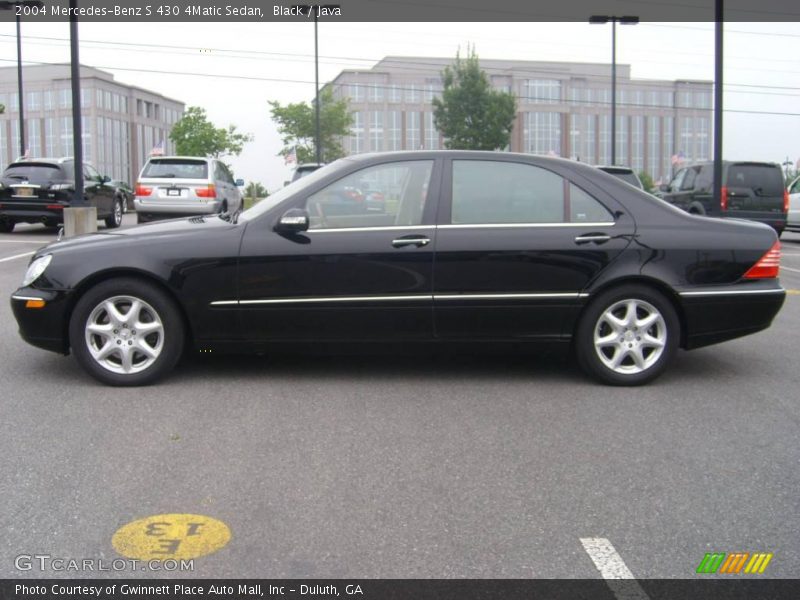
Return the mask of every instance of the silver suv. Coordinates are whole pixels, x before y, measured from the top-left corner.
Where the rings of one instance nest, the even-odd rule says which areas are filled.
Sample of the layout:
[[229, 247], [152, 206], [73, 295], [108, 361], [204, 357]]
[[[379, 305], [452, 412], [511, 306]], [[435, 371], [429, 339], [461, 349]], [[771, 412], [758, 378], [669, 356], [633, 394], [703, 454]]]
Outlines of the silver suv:
[[150, 157], [143, 168], [136, 185], [134, 203], [139, 223], [160, 219], [239, 211], [242, 207], [242, 195], [239, 189], [243, 184], [242, 180], [234, 181], [226, 165], [217, 159], [196, 157]]

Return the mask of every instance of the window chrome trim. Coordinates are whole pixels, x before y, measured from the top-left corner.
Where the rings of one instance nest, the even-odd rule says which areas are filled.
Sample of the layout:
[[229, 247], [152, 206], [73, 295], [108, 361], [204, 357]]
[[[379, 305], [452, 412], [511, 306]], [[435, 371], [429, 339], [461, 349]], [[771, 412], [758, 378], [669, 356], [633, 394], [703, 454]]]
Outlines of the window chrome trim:
[[211, 306], [259, 305], [282, 304], [329, 303], [350, 302], [369, 302], [373, 301], [386, 302], [408, 301], [467, 300], [508, 299], [552, 299], [556, 298], [569, 299], [577, 299], [589, 297], [588, 293], [502, 293], [500, 294], [433, 294], [411, 295], [373, 296], [346, 296], [299, 298], [281, 298], [246, 300], [222, 300], [210, 302]]
[[688, 297], [707, 296], [736, 295], [765, 294], [785, 294], [786, 290], [782, 287], [778, 289], [758, 290], [714, 290], [692, 291], [680, 292], [679, 295]]
[[387, 231], [410, 230], [432, 230], [437, 227], [434, 225], [418, 225], [414, 226], [386, 226], [364, 227], [332, 228], [308, 229], [305, 233], [321, 233], [344, 232], [373, 231]]
[[559, 222], [557, 223], [513, 223], [491, 224], [447, 224], [438, 226], [439, 229], [453, 229], [476, 228], [552, 228], [575, 227], [612, 227], [617, 224], [614, 222], [595, 222], [573, 223]]
[[26, 296], [12, 295], [12, 300], [25, 301], [41, 301], [46, 299], [40, 297]]

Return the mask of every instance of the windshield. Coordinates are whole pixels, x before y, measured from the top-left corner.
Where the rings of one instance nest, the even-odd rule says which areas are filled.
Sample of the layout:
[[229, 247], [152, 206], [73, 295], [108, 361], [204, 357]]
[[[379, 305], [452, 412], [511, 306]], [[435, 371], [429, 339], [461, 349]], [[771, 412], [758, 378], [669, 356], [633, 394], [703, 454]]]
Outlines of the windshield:
[[5, 179], [24, 181], [35, 184], [42, 184], [64, 179], [64, 176], [59, 167], [55, 165], [44, 163], [26, 163], [24, 164], [11, 164], [5, 171], [2, 176]]
[[146, 166], [141, 176], [143, 178], [171, 178], [194, 179], [208, 179], [208, 166], [206, 160], [168, 159], [151, 159]]
[[332, 172], [337, 170], [345, 159], [341, 159], [318, 169], [280, 189], [242, 213], [239, 217], [240, 220], [247, 221], [252, 220], [267, 212], [285, 200], [311, 186]]

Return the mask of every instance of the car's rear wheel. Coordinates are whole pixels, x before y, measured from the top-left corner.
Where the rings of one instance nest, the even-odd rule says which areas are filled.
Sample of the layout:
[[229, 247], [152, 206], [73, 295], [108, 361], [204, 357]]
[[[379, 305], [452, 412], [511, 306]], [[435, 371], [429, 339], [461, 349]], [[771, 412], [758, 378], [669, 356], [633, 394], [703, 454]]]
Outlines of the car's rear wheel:
[[8, 220], [0, 220], [0, 232], [5, 233], [12, 233], [15, 227], [15, 222]]
[[182, 318], [175, 304], [167, 294], [151, 283], [133, 278], [121, 278], [102, 282], [85, 293], [77, 303], [70, 322], [69, 333], [71, 348], [81, 366], [90, 374], [103, 383], [118, 386], [149, 385], [170, 371], [180, 358], [184, 343], [184, 328]]
[[107, 228], [117, 228], [121, 225], [123, 212], [122, 201], [119, 197], [116, 197], [113, 202], [112, 212], [105, 220], [105, 224]]
[[619, 385], [640, 385], [650, 382], [662, 373], [677, 351], [680, 334], [679, 320], [671, 303], [661, 293], [646, 286], [626, 285], [602, 293], [588, 306], [578, 326], [575, 342], [575, 351], [581, 367], [589, 374], [608, 384]]

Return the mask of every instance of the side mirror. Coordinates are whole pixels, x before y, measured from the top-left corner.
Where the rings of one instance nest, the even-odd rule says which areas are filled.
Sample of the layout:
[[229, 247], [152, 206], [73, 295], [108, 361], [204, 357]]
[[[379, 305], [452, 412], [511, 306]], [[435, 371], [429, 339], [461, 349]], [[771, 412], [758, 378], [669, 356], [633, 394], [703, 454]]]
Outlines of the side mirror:
[[100, 179], [101, 179], [101, 183], [107, 183], [111, 181], [111, 177], [107, 175], [103, 175]]
[[309, 216], [306, 210], [297, 208], [293, 208], [285, 212], [280, 218], [275, 229], [281, 233], [296, 233], [309, 230]]
[[244, 180], [240, 178], [235, 180], [235, 185], [238, 187], [243, 187], [245, 184]]

